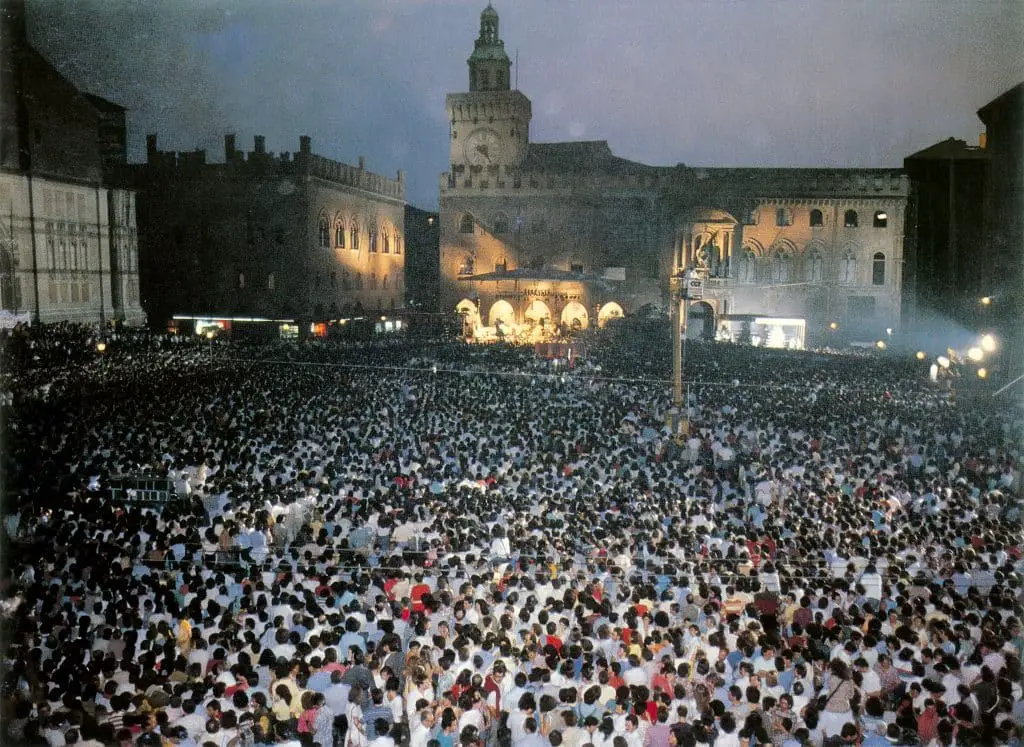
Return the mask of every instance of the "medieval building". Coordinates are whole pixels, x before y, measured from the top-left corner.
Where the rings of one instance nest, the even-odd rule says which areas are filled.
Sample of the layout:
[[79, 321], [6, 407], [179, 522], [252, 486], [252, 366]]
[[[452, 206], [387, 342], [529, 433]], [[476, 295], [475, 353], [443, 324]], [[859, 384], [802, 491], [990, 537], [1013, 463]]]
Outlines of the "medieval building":
[[753, 315], [802, 318], [811, 337], [842, 328], [847, 335], [871, 338], [899, 325], [907, 180], [898, 169], [713, 168], [644, 165], [616, 156], [604, 141], [536, 143], [530, 141], [531, 100], [511, 85], [509, 59], [500, 36], [497, 12], [490, 5], [481, 13], [479, 33], [468, 61], [469, 91], [447, 94], [446, 105], [450, 129], [450, 165], [440, 183], [441, 307], [465, 314], [467, 332], [480, 337], [511, 335], [531, 340], [557, 329], [585, 328], [645, 307], [664, 310], [669, 304], [672, 278], [690, 270], [703, 280], [703, 298], [692, 302], [688, 335], [711, 337], [722, 331], [717, 321], [726, 316]]

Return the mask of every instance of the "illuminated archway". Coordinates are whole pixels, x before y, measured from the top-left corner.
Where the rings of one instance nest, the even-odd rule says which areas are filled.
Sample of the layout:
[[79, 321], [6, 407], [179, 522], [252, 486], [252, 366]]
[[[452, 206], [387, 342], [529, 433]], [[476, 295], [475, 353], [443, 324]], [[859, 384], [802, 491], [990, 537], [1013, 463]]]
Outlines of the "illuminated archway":
[[603, 327], [609, 320], [621, 318], [625, 315], [621, 306], [615, 302], [608, 302], [601, 307], [598, 313], [598, 323], [599, 327]]
[[496, 326], [500, 322], [507, 327], [515, 324], [515, 311], [511, 304], [505, 300], [497, 300], [491, 307], [488, 314], [488, 326]]
[[564, 308], [561, 315], [561, 324], [571, 329], [587, 329], [589, 322], [589, 317], [586, 308], [579, 302], [574, 301], [567, 304]]
[[528, 322], [539, 323], [545, 323], [550, 321], [551, 317], [551, 311], [545, 302], [535, 298], [527, 307], [524, 313], [524, 317]]
[[466, 335], [472, 335], [481, 323], [478, 307], [471, 299], [463, 299], [456, 305], [456, 313], [461, 314], [464, 318], [464, 331]]

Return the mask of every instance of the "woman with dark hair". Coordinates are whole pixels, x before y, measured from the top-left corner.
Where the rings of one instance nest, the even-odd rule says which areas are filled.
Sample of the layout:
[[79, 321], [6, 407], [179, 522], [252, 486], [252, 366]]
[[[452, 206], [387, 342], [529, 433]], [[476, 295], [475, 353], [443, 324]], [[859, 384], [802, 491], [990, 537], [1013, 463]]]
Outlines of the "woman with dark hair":
[[827, 686], [827, 691], [820, 696], [825, 699], [819, 716], [822, 731], [826, 739], [832, 736], [839, 736], [845, 723], [856, 723], [853, 709], [859, 698], [859, 693], [852, 679], [850, 670], [842, 660], [836, 659], [830, 662]]

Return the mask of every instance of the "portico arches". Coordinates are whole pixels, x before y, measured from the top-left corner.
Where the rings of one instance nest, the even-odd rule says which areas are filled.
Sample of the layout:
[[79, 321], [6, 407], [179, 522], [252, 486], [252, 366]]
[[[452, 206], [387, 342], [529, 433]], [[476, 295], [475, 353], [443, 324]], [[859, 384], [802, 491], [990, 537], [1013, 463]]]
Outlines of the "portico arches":
[[621, 306], [615, 302], [608, 302], [599, 309], [598, 316], [598, 326], [603, 327], [609, 320], [621, 318], [625, 315]]
[[497, 326], [499, 321], [506, 326], [511, 326], [515, 324], [515, 310], [508, 301], [501, 299], [492, 304], [488, 314], [488, 326]]
[[587, 329], [589, 322], [589, 316], [585, 307], [576, 300], [567, 304], [564, 308], [561, 315], [561, 324], [571, 329]]
[[714, 339], [715, 329], [715, 313], [711, 305], [704, 301], [700, 301], [690, 305], [687, 312], [686, 339]]

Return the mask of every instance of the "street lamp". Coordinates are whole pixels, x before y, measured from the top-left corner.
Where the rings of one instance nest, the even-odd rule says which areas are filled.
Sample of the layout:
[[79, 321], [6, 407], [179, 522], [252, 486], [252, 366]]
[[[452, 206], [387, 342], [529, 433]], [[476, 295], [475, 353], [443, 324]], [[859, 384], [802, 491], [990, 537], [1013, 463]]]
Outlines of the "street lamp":
[[988, 373], [986, 369], [984, 367], [977, 369], [977, 376], [982, 379], [986, 378]]
[[984, 356], [984, 352], [981, 347], [974, 346], [970, 348], [967, 353], [968, 358], [973, 361], [977, 362], [982, 360]]
[[980, 299], [980, 303], [985, 306], [989, 306], [992, 302], [992, 298], [989, 296], [985, 296]]
[[980, 339], [980, 346], [983, 351], [989, 353], [994, 352], [998, 346], [995, 337], [990, 334], [985, 334]]
[[833, 321], [829, 323], [829, 328], [834, 331], [838, 329], [839, 326], [837, 322]]
[[878, 340], [876, 343], [876, 347], [880, 350], [884, 350], [887, 346], [884, 340]]
[[917, 351], [916, 356], [917, 360], [924, 360], [926, 357], [926, 353], [923, 351]]

